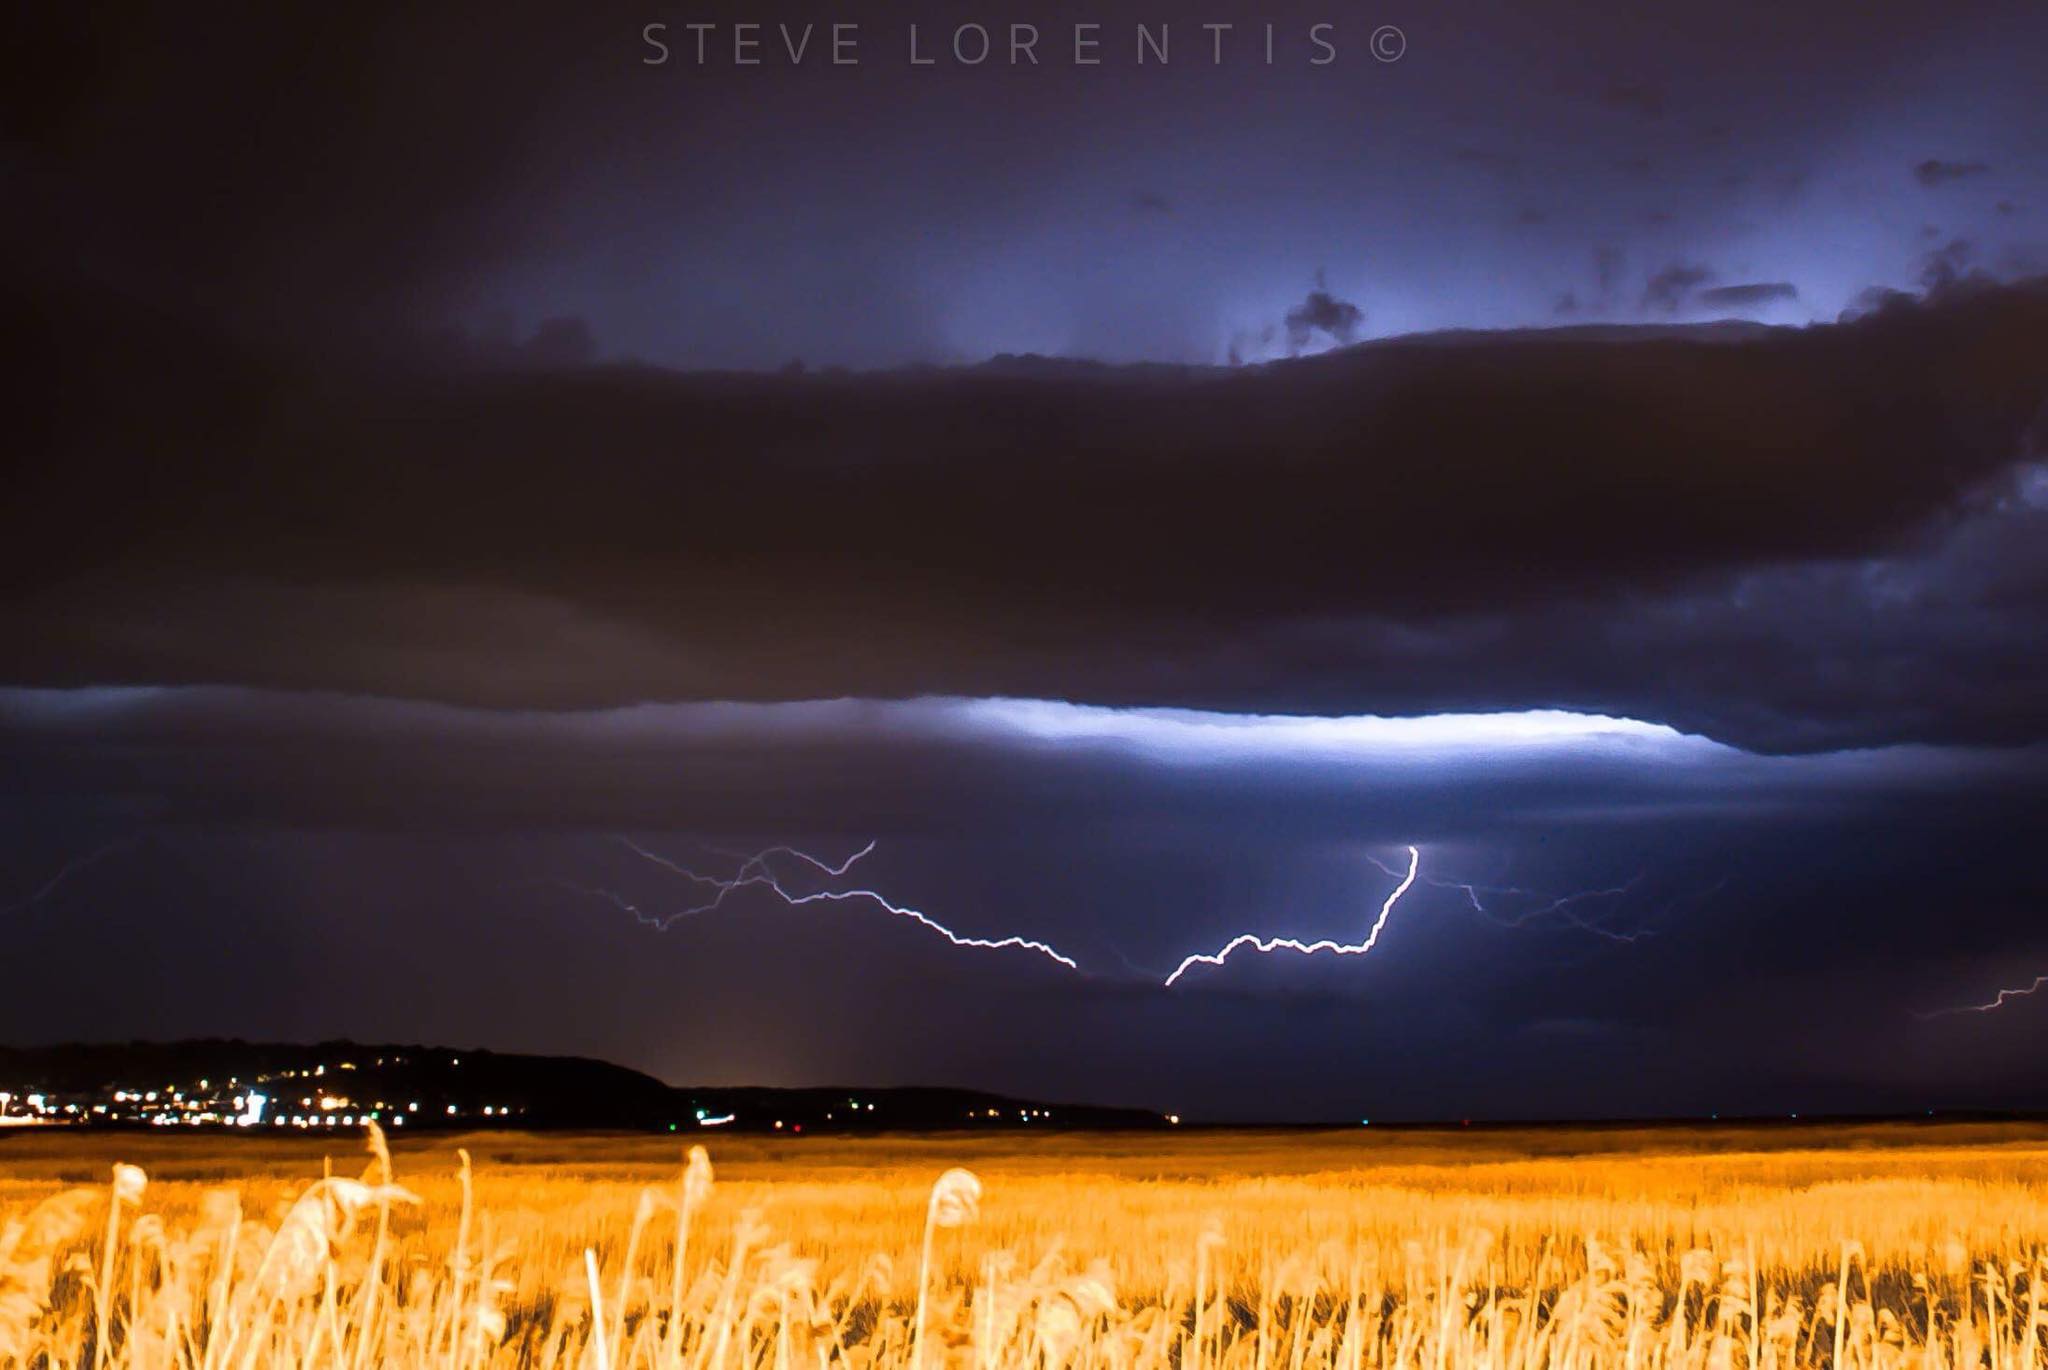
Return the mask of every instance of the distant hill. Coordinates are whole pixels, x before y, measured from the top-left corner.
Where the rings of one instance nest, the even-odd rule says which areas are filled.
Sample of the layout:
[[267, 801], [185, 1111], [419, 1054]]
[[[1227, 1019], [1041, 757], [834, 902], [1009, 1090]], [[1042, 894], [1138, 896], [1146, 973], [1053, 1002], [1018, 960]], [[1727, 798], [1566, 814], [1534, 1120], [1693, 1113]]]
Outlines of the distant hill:
[[325, 1126], [371, 1118], [405, 1127], [623, 1128], [640, 1130], [863, 1131], [1048, 1127], [1107, 1129], [1156, 1128], [1167, 1124], [1160, 1114], [1142, 1110], [1050, 1104], [969, 1090], [935, 1087], [865, 1088], [674, 1087], [641, 1072], [590, 1058], [539, 1056], [433, 1046], [345, 1042], [290, 1044], [212, 1040], [76, 1044], [0, 1049], [0, 1090], [13, 1098], [7, 1110], [20, 1117], [34, 1095], [38, 1117], [77, 1123], [227, 1125], [245, 1115], [261, 1127]]

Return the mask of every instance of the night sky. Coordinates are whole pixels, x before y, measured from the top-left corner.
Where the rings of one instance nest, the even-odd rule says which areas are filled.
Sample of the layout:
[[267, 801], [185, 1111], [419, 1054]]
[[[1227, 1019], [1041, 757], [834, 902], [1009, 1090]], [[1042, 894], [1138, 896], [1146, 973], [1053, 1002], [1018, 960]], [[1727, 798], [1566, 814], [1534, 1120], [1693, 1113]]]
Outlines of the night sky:
[[[831, 8], [790, 4], [42, 9], [26, 19], [0, 141], [16, 438], [0, 520], [0, 1040], [340, 1036], [604, 1056], [684, 1084], [954, 1084], [1223, 1119], [1372, 1119], [2048, 1108], [2047, 990], [2048, 910], [2048, 17], [2041, 6], [1885, 3], [1270, 5]], [[1240, 934], [1362, 944], [1363, 954], [1240, 951], [1161, 981]], [[961, 23], [992, 35], [980, 66], [953, 53]]]

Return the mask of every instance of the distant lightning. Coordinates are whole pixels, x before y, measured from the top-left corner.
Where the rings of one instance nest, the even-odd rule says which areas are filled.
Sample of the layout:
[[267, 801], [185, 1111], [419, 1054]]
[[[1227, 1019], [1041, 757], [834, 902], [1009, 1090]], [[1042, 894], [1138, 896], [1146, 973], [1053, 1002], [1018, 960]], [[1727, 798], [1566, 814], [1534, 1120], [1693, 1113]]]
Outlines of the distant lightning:
[[1234, 952], [1249, 947], [1263, 954], [1283, 950], [1309, 955], [1326, 952], [1338, 955], [1364, 955], [1373, 949], [1394, 907], [1415, 882], [1419, 871], [1419, 849], [1409, 845], [1410, 865], [1397, 887], [1388, 895], [1364, 940], [1354, 945], [1327, 939], [1309, 943], [1292, 938], [1265, 938], [1248, 933], [1235, 937], [1216, 953], [1190, 955], [1164, 980], [1164, 987], [1171, 987], [1194, 965], [1203, 964], [1221, 967]]
[[74, 858], [65, 864], [33, 891], [15, 902], [0, 909], [0, 917], [8, 917], [39, 905], [56, 893], [75, 876], [96, 864], [131, 841], [125, 838], [111, 841], [88, 853]]
[[1616, 942], [1632, 943], [1652, 934], [1651, 930], [1620, 931], [1578, 913], [1575, 906], [1584, 901], [1622, 898], [1631, 893], [1644, 877], [1639, 875], [1621, 886], [1581, 891], [1561, 896], [1547, 903], [1513, 915], [1502, 915], [1481, 908], [1482, 914], [1502, 927], [1522, 927], [1546, 917], [1554, 917], [1567, 926]]
[[1133, 978], [1148, 983], [1157, 982], [1163, 973], [1155, 966], [1144, 965], [1134, 960], [1119, 947], [1112, 943], [1105, 942], [1105, 946], [1110, 955], [1114, 957]]
[[1914, 1015], [1922, 1020], [1926, 1020], [1969, 1013], [1987, 1013], [1999, 1009], [2011, 1000], [2030, 996], [2048, 986], [2048, 973], [2035, 977], [2031, 983], [2023, 988], [1998, 990], [1992, 999], [1982, 1003], [1968, 1004], [1920, 1013]]
[[661, 915], [647, 915], [608, 890], [593, 890], [594, 894], [633, 914], [639, 921], [665, 932], [675, 921], [717, 911], [735, 891], [755, 886], [766, 886], [787, 902], [798, 902], [779, 884], [768, 862], [772, 856], [789, 854], [832, 878], [843, 877], [852, 866], [874, 850], [876, 844], [871, 841], [837, 866], [786, 845], [772, 846], [750, 854], [718, 848], [710, 849], [740, 862], [735, 874], [728, 878], [703, 873], [645, 847], [620, 834], [614, 839], [634, 854], [696, 884], [710, 887], [717, 892], [706, 901]]
[[991, 939], [960, 934], [919, 909], [896, 902], [871, 888], [827, 889], [794, 893], [783, 884], [770, 862], [773, 857], [784, 856], [797, 860], [830, 878], [842, 878], [858, 862], [876, 849], [871, 841], [837, 865], [787, 845], [772, 846], [753, 853], [727, 853], [741, 862], [731, 877], [706, 874], [649, 849], [622, 834], [615, 840], [639, 857], [714, 892], [703, 901], [667, 914], [649, 915], [612, 890], [563, 884], [582, 893], [611, 903], [644, 924], [665, 931], [677, 921], [718, 910], [737, 890], [764, 887], [792, 908], [819, 902], [864, 901], [923, 927], [958, 947], [989, 951], [1018, 950], [1034, 952], [1070, 970], [1080, 971], [1079, 963], [1042, 941], [1015, 935]]
[[[1497, 908], [1498, 898], [1518, 899], [1543, 897], [1533, 891], [1514, 886], [1495, 886], [1424, 876], [1419, 883], [1460, 893], [1475, 913], [1489, 922], [1504, 928], [1522, 928], [1545, 918], [1610, 941], [1632, 944], [1655, 933], [1651, 928], [1622, 931], [1578, 912], [1577, 905], [1588, 901], [1623, 898], [1633, 892], [1646, 876], [1640, 874], [1620, 886], [1577, 891], [1550, 899], [1545, 903], [1508, 914]], [[1402, 871], [1370, 855], [1366, 858], [1388, 875], [1398, 877]]]
[[647, 914], [625, 897], [608, 888], [581, 884], [565, 880], [558, 879], [553, 881], [541, 882], [585, 898], [600, 900], [629, 915], [644, 925], [662, 928], [677, 915], [665, 916]]
[[[1489, 911], [1479, 897], [1482, 892], [1497, 895], [1522, 895], [1528, 893], [1516, 887], [1483, 886], [1478, 884], [1431, 877], [1422, 877], [1420, 883], [1438, 888], [1453, 890], [1463, 894], [1475, 912], [1486, 915]], [[1368, 853], [1366, 860], [1386, 874], [1398, 879], [1403, 873], [1400, 869]]]
[[[776, 866], [800, 864], [825, 880], [841, 880], [877, 847], [872, 840], [837, 863], [783, 843], [751, 852], [712, 847], [706, 849], [736, 863], [730, 875], [705, 872], [620, 834], [612, 839], [635, 856], [701, 889], [695, 902], [664, 912], [650, 912], [614, 889], [559, 880], [555, 884], [578, 895], [607, 903], [644, 925], [664, 932], [681, 920], [716, 912], [740, 891], [760, 886], [792, 908], [822, 902], [864, 902], [922, 927], [958, 947], [988, 951], [1027, 950], [1078, 973], [1079, 963], [1044, 941], [1017, 935], [991, 939], [960, 934], [920, 909], [897, 902], [872, 887], [792, 889]], [[1418, 883], [1459, 892], [1477, 914], [1502, 927], [1521, 927], [1546, 918], [1609, 940], [1629, 944], [1652, 934], [1650, 930], [1621, 931], [1584, 916], [1574, 907], [1588, 900], [1624, 898], [1644, 877], [1610, 888], [1578, 891], [1511, 914], [1496, 909], [1500, 898], [1525, 899], [1542, 897], [1519, 887], [1494, 886], [1421, 875], [1419, 847], [1409, 846], [1405, 871], [1368, 854], [1368, 861], [1399, 882], [1385, 899], [1364, 939], [1358, 943], [1238, 934], [1215, 953], [1187, 955], [1161, 983], [1171, 988], [1195, 965], [1221, 966], [1234, 954], [1248, 948], [1264, 954], [1285, 950], [1301, 954], [1365, 955], [1374, 948], [1396, 904]], [[1145, 973], [1120, 953], [1115, 953], [1130, 971]]]

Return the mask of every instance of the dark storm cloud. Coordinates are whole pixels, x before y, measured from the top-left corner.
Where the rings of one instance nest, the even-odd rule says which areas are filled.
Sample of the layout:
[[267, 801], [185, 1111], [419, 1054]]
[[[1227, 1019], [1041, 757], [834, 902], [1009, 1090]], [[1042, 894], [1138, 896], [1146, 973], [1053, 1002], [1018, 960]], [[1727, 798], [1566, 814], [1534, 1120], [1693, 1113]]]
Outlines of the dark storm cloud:
[[[1854, 319], [1877, 309], [1911, 307], [1916, 298], [1938, 301], [1995, 288], [2000, 276], [1981, 264], [1981, 251], [1976, 241], [1956, 236], [1940, 246], [1921, 252], [1916, 259], [1916, 279], [1921, 296], [1887, 287], [1871, 287], [1861, 292], [1842, 313], [1843, 320]], [[1930, 224], [1922, 234], [1923, 241], [1939, 238], [1941, 230]]]
[[[517, 0], [490, 11], [433, 1], [332, 13], [236, 3], [198, 23], [171, 5], [144, 5], [111, 22], [66, 6], [41, 6], [17, 46], [35, 59], [7, 93], [7, 192], [38, 211], [0, 224], [11, 270], [113, 290], [172, 311], [197, 311], [262, 344], [333, 345], [466, 327], [506, 312], [524, 337], [541, 318], [583, 317], [605, 355], [696, 367], [941, 362], [1028, 351], [1139, 359], [1218, 360], [1234, 330], [1278, 318], [1314, 266], [1377, 283], [1368, 330], [1540, 324], [1591, 242], [1613, 239], [1647, 270], [1674, 250], [1624, 176], [1655, 186], [1655, 209], [1711, 245], [1767, 207], [1773, 220], [1744, 276], [1793, 281], [1822, 318], [1886, 276], [1896, 256], [1890, 228], [1924, 194], [1893, 139], [1837, 140], [1835, 128], [1942, 128], [1934, 166], [1996, 165], [2000, 197], [2030, 191], [2042, 114], [2025, 56], [2040, 50], [2038, 10], [1987, 4], [1793, 7], [1739, 0], [1680, 25], [1657, 25], [1620, 6], [1452, 4], [1399, 64], [1371, 61], [1370, 15], [1337, 25], [1341, 57], [1325, 81], [1253, 60], [1120, 71], [1111, 24], [1102, 69], [907, 69], [903, 25], [959, 20], [932, 0], [864, 19], [861, 67], [761, 67], [682, 61], [681, 16], [618, 0], [573, 7]], [[1757, 195], [1729, 195], [1723, 179], [1758, 168], [1810, 168], [1830, 185], [1885, 182], [1881, 199], [1785, 194], [1777, 178], [1757, 176]], [[1562, 187], [1544, 233], [1522, 232], [1500, 183], [1509, 174]], [[1187, 214], [1187, 188], [1205, 187], [1198, 232], [1145, 233], [1156, 192]], [[1304, 0], [1277, 0], [1256, 15], [1287, 34], [1332, 17]], [[676, 25], [677, 61], [644, 68], [640, 30], [651, 18]], [[1994, 209], [1953, 195], [1954, 232], [1980, 237]], [[817, 0], [792, 0], [769, 21], [845, 20]], [[719, 0], [696, 17], [728, 27], [745, 7]]]
[[1983, 161], [1955, 161], [1928, 159], [1917, 164], [1913, 169], [1915, 178], [1923, 187], [1936, 188], [1985, 175], [1991, 168]]
[[[13, 82], [7, 172], [15, 193], [38, 200], [35, 223], [9, 223], [10, 267], [29, 275], [96, 282], [273, 335], [339, 328], [374, 335], [397, 323], [419, 327], [423, 304], [455, 298], [458, 274], [475, 277], [521, 252], [533, 226], [499, 214], [510, 191], [546, 157], [547, 92], [561, 88], [563, 50], [515, 36], [539, 11], [505, 7], [487, 25], [454, 6], [384, 7], [325, 15], [286, 15], [259, 5], [230, 4], [199, 20], [168, 5], [140, 5], [116, 18], [48, 8], [31, 15], [16, 42], [37, 59]], [[592, 23], [560, 16], [558, 38], [571, 48], [592, 36]]]
[[1365, 623], [1279, 631], [1261, 643], [1268, 660], [1289, 662], [1297, 698], [1312, 708], [1353, 694], [1478, 705], [1490, 697], [1478, 679], [1513, 679], [1520, 698], [1574, 701], [1579, 707], [1656, 716], [1714, 736], [1797, 750], [1946, 737], [2019, 744], [2048, 734], [2048, 670], [2037, 649], [2048, 629], [2048, 473], [2033, 465], [1987, 488], [1892, 555], [1765, 566], [1705, 579], [1676, 592], [1447, 618], [1406, 634]]
[[1603, 244], [1593, 249], [1594, 268], [1599, 298], [1604, 301], [1611, 300], [1620, 283], [1624, 260], [1624, 252], [1619, 246], [1612, 244]]
[[[1145, 703], [1383, 711], [1391, 697], [1429, 709], [1428, 692], [1400, 685], [1417, 644], [1492, 616], [1511, 626], [1490, 670], [1463, 684], [1428, 670], [1412, 676], [1486, 707], [1591, 703], [1654, 719], [1701, 716], [1683, 687], [1561, 682], [1515, 626], [1581, 606], [1592, 624], [1630, 602], [1742, 571], [1894, 552], [2024, 452], [2048, 394], [2048, 286], [1955, 287], [1932, 303], [1893, 302], [1851, 325], [1805, 329], [1596, 329], [1387, 342], [1246, 371], [1120, 368], [1026, 360], [998, 367], [855, 376], [684, 377], [622, 368], [487, 374], [303, 366], [114, 311], [70, 312], [44, 335], [48, 353], [97, 359], [45, 397], [56, 404], [48, 459], [25, 472], [0, 518], [10, 626], [0, 664], [20, 684], [180, 681], [335, 689], [510, 705], [665, 699], [995, 693]], [[1777, 684], [1733, 682], [1712, 717], [1743, 722], [1728, 740], [1777, 744], [1901, 722], [1870, 702], [1854, 641], [1844, 638], [1842, 693], [1746, 705]], [[2026, 725], [2010, 712], [1969, 710], [1912, 722], [1930, 735], [1975, 736]], [[1361, 648], [1316, 644], [1315, 625], [1378, 624]], [[1334, 650], [1356, 684], [1316, 670]]]
[[[655, 15], [621, 0], [580, 7], [515, 0], [486, 16], [435, 0], [334, 14], [236, 3], [196, 23], [173, 6], [139, 5], [117, 22], [43, 5], [17, 47], [36, 56], [8, 94], [6, 189], [38, 210], [0, 225], [9, 266], [27, 281], [61, 279], [212, 317], [244, 338], [302, 348], [484, 328], [500, 312], [526, 337], [541, 318], [583, 317], [603, 354], [698, 368], [946, 362], [1031, 350], [1131, 360], [1219, 360], [1235, 331], [1277, 321], [1316, 265], [1337, 281], [1374, 280], [1368, 331], [1538, 325], [1582, 266], [1587, 243], [1612, 241], [1645, 273], [1681, 253], [1705, 254], [1768, 211], [1742, 278], [1792, 282], [1821, 318], [1891, 275], [1896, 224], [1925, 196], [1891, 129], [1945, 129], [1935, 165], [1995, 165], [2001, 198], [2030, 191], [2042, 114], [2023, 55], [2040, 50], [2040, 11], [1988, 4], [1792, 7], [1738, 0], [1685, 25], [1653, 25], [1625, 9], [1453, 4], [1399, 63], [1376, 63], [1349, 22], [1337, 26], [1340, 60], [1318, 81], [1253, 60], [1119, 71], [1111, 25], [1103, 70], [903, 67], [903, 24], [959, 22], [932, 0], [864, 19], [861, 68], [761, 68], [682, 60], [645, 69], [639, 31]], [[1528, 191], [1502, 199], [1506, 174], [1559, 187], [1544, 231], [1510, 231]], [[1303, 0], [1281, 0], [1258, 15], [1286, 35], [1332, 17]], [[1994, 208], [1952, 194], [1953, 232], [1982, 239]], [[1842, 195], [1784, 196], [1781, 168], [1808, 168]], [[1148, 231], [1188, 217], [1190, 186], [1219, 186], [1191, 231]], [[816, 0], [791, 0], [776, 21], [847, 18]], [[718, 0], [691, 13], [726, 32], [745, 7]], [[1752, 195], [1731, 195], [1723, 178], [1760, 169]], [[1630, 310], [1635, 292], [1618, 284], [1603, 313]]]
[[1932, 294], [1952, 291], [1965, 284], [1988, 285], [1993, 278], [1977, 266], [1979, 252], [1975, 243], [1962, 238], [1954, 238], [1942, 246], [1931, 250], [1922, 257], [1918, 279], [1923, 289]]
[[1647, 312], [1654, 311], [1673, 315], [1689, 303], [1694, 291], [1714, 274], [1704, 266], [1688, 263], [1672, 263], [1651, 277], [1647, 282], [1642, 299], [1642, 308]]
[[1286, 312], [1284, 324], [1290, 349], [1298, 352], [1309, 345], [1318, 333], [1338, 345], [1347, 345], [1355, 341], [1365, 317], [1364, 311], [1354, 303], [1335, 297], [1319, 284], [1303, 301]]
[[1793, 301], [1798, 298], [1797, 287], [1788, 282], [1760, 282], [1711, 287], [1698, 291], [1699, 302], [1710, 307], [1748, 307]]

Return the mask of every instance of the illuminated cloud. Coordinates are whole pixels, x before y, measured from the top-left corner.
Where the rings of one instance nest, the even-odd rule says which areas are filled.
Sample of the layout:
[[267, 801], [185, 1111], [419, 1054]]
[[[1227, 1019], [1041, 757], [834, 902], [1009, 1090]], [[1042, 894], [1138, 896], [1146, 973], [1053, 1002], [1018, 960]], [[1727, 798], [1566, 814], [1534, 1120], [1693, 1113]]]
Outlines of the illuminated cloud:
[[1049, 700], [928, 697], [905, 700], [724, 701], [637, 705], [586, 711], [504, 711], [317, 695], [293, 695], [197, 686], [172, 688], [0, 689], [0, 720], [32, 733], [117, 735], [125, 726], [175, 729], [200, 726], [258, 734], [284, 728], [313, 734], [359, 730], [453, 740], [578, 738], [612, 743], [802, 745], [853, 740], [886, 744], [922, 743], [1125, 752], [1150, 763], [1221, 765], [1277, 763], [1355, 764], [1515, 763], [1548, 755], [1615, 758], [1637, 764], [1694, 763], [1740, 756], [1735, 749], [1652, 722], [1557, 710], [1385, 717], [1369, 715], [1326, 717], [1152, 708], [1118, 708]]
[[1441, 763], [1521, 757], [1543, 752], [1626, 756], [1643, 761], [1727, 755], [1732, 750], [1659, 724], [1556, 710], [1393, 717], [1310, 717], [1150, 708], [1109, 708], [1052, 701], [999, 699], [982, 701], [931, 701], [938, 716], [997, 737], [1008, 735], [1064, 745], [1109, 745], [1129, 748], [1155, 760], [1198, 764], [1276, 761], [1411, 761]]
[[1697, 298], [1701, 304], [1712, 307], [1749, 308], [1794, 302], [1799, 298], [1797, 288], [1789, 282], [1759, 282], [1710, 287], [1699, 291]]
[[2041, 766], [2037, 749], [1900, 746], [1788, 756], [1757, 755], [1658, 723], [1560, 711], [1325, 717], [1106, 707], [1010, 698], [670, 703], [568, 711], [500, 710], [319, 694], [182, 686], [174, 689], [0, 690], [0, 757], [14, 774], [106, 816], [142, 811], [165, 819], [219, 817], [396, 825], [675, 830], [752, 834], [841, 832], [881, 840], [942, 821], [1031, 824], [1118, 821], [1129, 814], [1173, 815], [1191, 828], [1232, 824], [1251, 798], [1304, 831], [1348, 831], [1386, 842], [1431, 842], [1480, 824], [1607, 821], [1642, 815], [1825, 811], [1978, 787], [2022, 786]]

